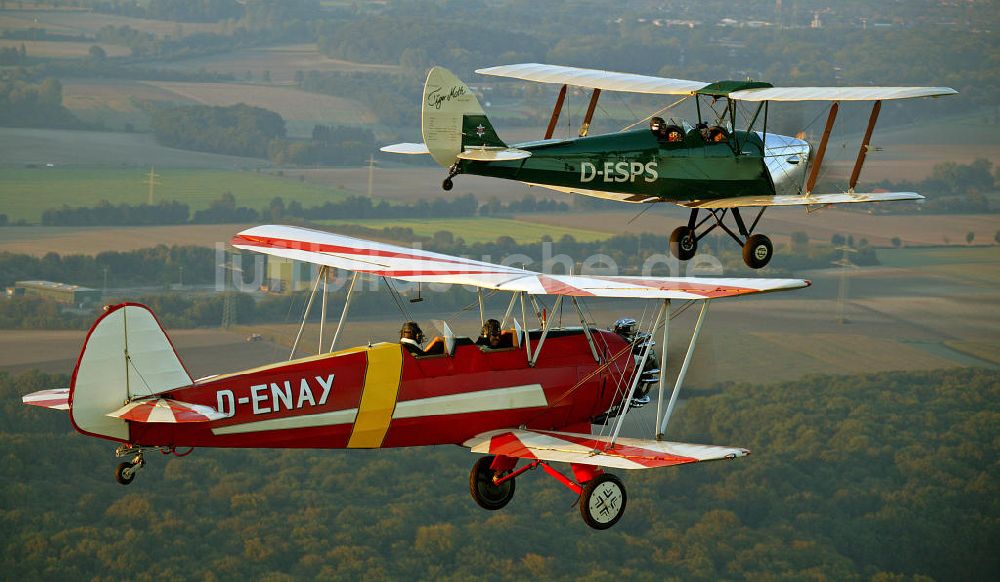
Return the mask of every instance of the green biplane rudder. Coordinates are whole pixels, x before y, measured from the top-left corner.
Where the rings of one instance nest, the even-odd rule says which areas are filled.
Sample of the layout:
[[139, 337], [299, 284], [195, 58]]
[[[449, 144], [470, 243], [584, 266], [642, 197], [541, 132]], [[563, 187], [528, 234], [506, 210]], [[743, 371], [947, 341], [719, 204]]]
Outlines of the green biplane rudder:
[[443, 167], [450, 167], [455, 163], [459, 154], [468, 148], [502, 149], [508, 147], [497, 135], [474, 94], [469, 87], [448, 70], [441, 67], [435, 67], [430, 70], [424, 86], [422, 112], [422, 134], [424, 142], [432, 158]]

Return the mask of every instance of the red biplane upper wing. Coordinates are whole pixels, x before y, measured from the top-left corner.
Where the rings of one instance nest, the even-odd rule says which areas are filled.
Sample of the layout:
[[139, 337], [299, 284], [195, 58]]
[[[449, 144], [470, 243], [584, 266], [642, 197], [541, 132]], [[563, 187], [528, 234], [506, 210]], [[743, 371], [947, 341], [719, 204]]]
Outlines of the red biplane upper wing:
[[709, 299], [800, 288], [810, 285], [808, 281], [799, 279], [603, 276], [593, 275], [552, 275], [428, 251], [408, 248], [299, 227], [272, 225], [264, 225], [240, 232], [230, 241], [234, 247], [306, 262], [413, 282], [458, 284], [502, 291], [517, 291], [536, 294], [654, 299]]
[[713, 460], [730, 459], [750, 455], [749, 451], [741, 448], [625, 438], [618, 438], [613, 447], [609, 447], [610, 437], [585, 434], [549, 431], [515, 429], [492, 431], [478, 435], [462, 443], [475, 453], [488, 454], [626, 469], [644, 469]]

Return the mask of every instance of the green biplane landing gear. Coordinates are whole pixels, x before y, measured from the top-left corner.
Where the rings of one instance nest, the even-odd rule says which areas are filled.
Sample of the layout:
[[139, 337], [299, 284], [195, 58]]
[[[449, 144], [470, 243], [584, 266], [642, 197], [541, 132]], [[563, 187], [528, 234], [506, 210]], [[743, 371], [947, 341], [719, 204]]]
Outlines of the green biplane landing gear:
[[762, 268], [768, 264], [773, 254], [773, 246], [770, 240], [767, 236], [760, 234], [754, 234], [749, 237], [742, 247], [742, 251], [744, 262], [750, 267], [756, 269]]
[[697, 250], [697, 239], [695, 236], [694, 230], [686, 226], [677, 227], [671, 234], [670, 239], [670, 251], [673, 256], [682, 261], [685, 261], [693, 258]]
[[457, 162], [449, 168], [449, 173], [447, 177], [443, 180], [442, 185], [443, 190], [447, 191], [451, 191], [454, 187], [453, 178], [460, 173], [459, 170], [458, 163]]
[[[698, 241], [716, 228], [720, 228], [741, 246], [744, 262], [749, 268], [758, 269], [765, 267], [770, 261], [773, 255], [773, 245], [769, 238], [762, 234], [754, 234], [753, 231], [763, 214], [765, 207], [762, 208], [748, 228], [744, 222], [739, 208], [707, 209], [708, 213], [702, 220], [698, 221], [699, 208], [692, 208], [688, 224], [677, 228], [670, 235], [670, 251], [673, 256], [683, 261], [691, 259], [696, 254]], [[731, 211], [738, 233], [734, 231], [724, 224], [724, 217]], [[697, 230], [710, 220], [715, 222], [699, 234]]]

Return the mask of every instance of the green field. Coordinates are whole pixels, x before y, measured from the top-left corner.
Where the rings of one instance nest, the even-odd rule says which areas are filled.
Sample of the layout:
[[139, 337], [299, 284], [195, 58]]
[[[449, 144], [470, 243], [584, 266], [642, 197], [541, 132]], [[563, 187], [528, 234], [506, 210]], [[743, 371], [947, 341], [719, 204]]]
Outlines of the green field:
[[953, 246], [933, 248], [918, 247], [899, 249], [878, 249], [877, 253], [880, 263], [885, 266], [905, 268], [928, 266], [964, 264], [988, 264], [995, 265], [1000, 263], [1000, 246], [978, 246], [966, 247], [954, 245]]
[[[0, 168], [0, 213], [7, 214], [11, 221], [23, 219], [31, 223], [39, 223], [44, 210], [65, 205], [76, 207], [95, 205], [103, 199], [113, 204], [128, 203], [133, 205], [148, 202], [148, 169], [90, 169], [41, 167], [37, 168]], [[346, 197], [345, 192], [294, 180], [246, 171], [201, 169], [157, 169], [154, 202], [176, 200], [188, 204], [193, 212], [207, 207], [224, 192], [231, 192], [239, 205], [260, 209], [278, 195], [287, 203], [295, 199], [307, 207]]]
[[548, 235], [556, 242], [565, 235], [573, 236], [577, 241], [586, 242], [607, 239], [612, 233], [590, 230], [585, 230], [510, 219], [481, 217], [413, 220], [409, 219], [350, 219], [321, 221], [321, 224], [332, 226], [347, 224], [356, 224], [375, 229], [390, 227], [412, 228], [415, 235], [432, 237], [437, 231], [451, 231], [456, 238], [461, 237], [468, 243], [494, 242], [500, 236], [509, 236], [519, 243], [539, 242], [543, 236]]

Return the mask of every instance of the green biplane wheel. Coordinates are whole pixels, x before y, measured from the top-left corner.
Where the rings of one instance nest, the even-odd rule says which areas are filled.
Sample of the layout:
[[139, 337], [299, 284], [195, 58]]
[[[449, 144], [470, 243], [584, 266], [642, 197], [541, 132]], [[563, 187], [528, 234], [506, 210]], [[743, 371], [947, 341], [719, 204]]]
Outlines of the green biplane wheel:
[[453, 182], [451, 178], [447, 178], [443, 181], [442, 186], [443, 190], [447, 191], [451, 191], [453, 188]]
[[697, 250], [697, 241], [693, 229], [686, 226], [677, 227], [671, 234], [670, 239], [670, 250], [671, 254], [680, 260], [685, 261], [691, 259], [695, 254]]
[[746, 265], [754, 269], [760, 269], [767, 265], [773, 256], [773, 246], [769, 238], [761, 234], [751, 235], [743, 246], [743, 258]]

